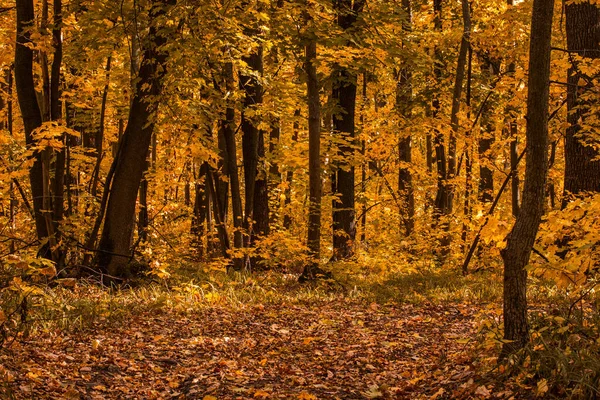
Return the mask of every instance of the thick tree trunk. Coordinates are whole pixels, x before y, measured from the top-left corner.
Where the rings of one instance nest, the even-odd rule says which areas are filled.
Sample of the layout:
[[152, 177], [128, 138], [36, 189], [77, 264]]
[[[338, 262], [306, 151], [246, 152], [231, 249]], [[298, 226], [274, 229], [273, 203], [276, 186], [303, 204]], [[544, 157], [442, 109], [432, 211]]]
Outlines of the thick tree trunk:
[[501, 359], [525, 346], [529, 341], [526, 292], [527, 288], [527, 274], [526, 269], [543, 214], [548, 164], [548, 112], [551, 38], [554, 0], [534, 0], [532, 17], [529, 70], [527, 110], [527, 121], [526, 168], [522, 207], [511, 232], [507, 237], [507, 246], [502, 252], [504, 263], [504, 339], [508, 341], [503, 345]]
[[[352, 257], [354, 253], [354, 243], [356, 236], [355, 197], [355, 169], [352, 161], [345, 161], [348, 158], [352, 159], [354, 152], [355, 128], [355, 117], [357, 86], [357, 78], [355, 73], [347, 68], [338, 66], [334, 70], [335, 81], [332, 96], [337, 102], [340, 113], [333, 118], [333, 129], [339, 133], [346, 143], [339, 146], [338, 151], [343, 161], [340, 161], [336, 172], [334, 194], [339, 195], [339, 199], [333, 203], [333, 259], [346, 259]], [[350, 0], [335, 0], [334, 5], [337, 15], [337, 23], [345, 32], [351, 32], [356, 29], [355, 24], [365, 4], [365, 0], [354, 1]]]
[[[319, 90], [319, 84], [317, 72], [317, 38], [314, 32], [308, 31], [308, 42], [305, 48], [305, 67], [307, 79], [308, 118], [309, 140], [309, 213], [307, 243], [312, 261], [305, 268], [303, 275], [310, 279], [314, 278], [315, 273], [317, 270], [320, 257], [321, 204], [322, 189], [320, 155], [321, 117], [321, 108]], [[312, 21], [307, 10], [305, 17], [308, 23]]]
[[[593, 109], [597, 101], [596, 89], [593, 84], [594, 77], [586, 75], [579, 67], [579, 62], [573, 60], [568, 72], [567, 99], [568, 119], [569, 126], [566, 131], [565, 146], [565, 168], [563, 208], [572, 197], [590, 192], [600, 192], [600, 164], [597, 139], [593, 139], [593, 135], [585, 128], [587, 119], [591, 120], [596, 118]], [[567, 42], [567, 48], [571, 56], [577, 55], [583, 58], [583, 62], [589, 62], [596, 59], [600, 59], [600, 10], [597, 5], [587, 1], [579, 3], [569, 3], [565, 7]]]
[[128, 122], [120, 144], [117, 156], [114, 161], [114, 175], [110, 191], [102, 235], [99, 245], [98, 265], [111, 276], [124, 277], [129, 275], [127, 265], [132, 257], [130, 250], [137, 194], [144, 170], [154, 127], [154, 120], [158, 105], [157, 100], [162, 91], [164, 76], [166, 72], [167, 54], [161, 47], [168, 41], [155, 22], [167, 12], [168, 7], [176, 2], [173, 0], [154, 0], [151, 4], [149, 37], [146, 43], [130, 110]]
[[[42, 115], [38, 105], [33, 74], [33, 50], [27, 46], [31, 43], [29, 29], [31, 23], [34, 19], [34, 7], [33, 0], [17, 0], [16, 5], [17, 16], [16, 21], [17, 41], [15, 51], [15, 85], [23, 122], [26, 142], [27, 147], [32, 147], [34, 143], [32, 132], [42, 124]], [[29, 172], [35, 217], [36, 230], [38, 239], [43, 242], [48, 240], [48, 229], [43, 211], [44, 183], [41, 152], [35, 152], [33, 164]], [[45, 245], [41, 253], [45, 257], [52, 257]]]

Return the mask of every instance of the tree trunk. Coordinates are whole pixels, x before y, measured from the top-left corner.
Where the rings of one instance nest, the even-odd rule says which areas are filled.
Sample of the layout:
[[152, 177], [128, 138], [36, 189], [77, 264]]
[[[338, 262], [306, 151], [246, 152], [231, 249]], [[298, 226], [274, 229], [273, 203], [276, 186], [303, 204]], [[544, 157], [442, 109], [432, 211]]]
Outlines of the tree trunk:
[[96, 162], [92, 180], [91, 195], [95, 197], [97, 196], [97, 189], [100, 172], [100, 168], [103, 155], [103, 145], [105, 126], [106, 111], [109, 88], [109, 83], [112, 57], [108, 56], [106, 64], [106, 80], [103, 92], [101, 105], [99, 126], [95, 136], [96, 158]]
[[[586, 126], [590, 124], [587, 120], [592, 120], [596, 118], [593, 109], [597, 101], [596, 89], [593, 84], [594, 77], [586, 75], [579, 67], [580, 62], [573, 60], [568, 72], [567, 98], [568, 120], [569, 126], [566, 131], [565, 146], [565, 167], [563, 209], [572, 196], [582, 195], [586, 192], [600, 192], [600, 162], [597, 148], [598, 140], [593, 138]], [[589, 62], [600, 58], [600, 10], [597, 5], [590, 2], [584, 2], [576, 3], [572, 2], [565, 6], [567, 42], [567, 48], [572, 58], [576, 55], [582, 58], [584, 62]]]
[[[401, 137], [398, 144], [400, 166], [398, 176], [398, 188], [404, 213], [401, 218], [405, 236], [410, 236], [414, 229], [414, 220], [415, 206], [414, 191], [412, 177], [410, 170], [412, 163], [412, 138], [410, 132], [401, 132]], [[398, 77], [396, 91], [396, 108], [402, 118], [406, 121], [410, 121], [412, 112], [412, 73], [409, 68], [405, 66], [401, 70]], [[402, 0], [403, 8], [406, 14], [406, 19], [403, 23], [403, 30], [410, 31], [412, 23], [411, 16], [411, 6], [409, 0]], [[408, 124], [404, 123], [402, 129], [408, 129]]]
[[[28, 148], [34, 146], [33, 131], [42, 125], [42, 115], [38, 105], [33, 74], [33, 50], [27, 46], [31, 43], [29, 30], [31, 21], [34, 21], [34, 7], [33, 0], [16, 0], [16, 22], [17, 42], [15, 50], [15, 86], [24, 126], [26, 144]], [[37, 237], [40, 241], [44, 242], [48, 240], [48, 229], [43, 211], [44, 187], [42, 156], [40, 152], [36, 152], [33, 157], [34, 161], [29, 171]], [[41, 255], [50, 259], [51, 255], [47, 245], [42, 248]]]
[[[243, 237], [242, 230], [244, 225], [243, 220], [242, 204], [237, 163], [237, 151], [234, 128], [235, 120], [235, 110], [232, 105], [228, 103], [225, 112], [225, 118], [221, 121], [225, 144], [227, 149], [228, 175], [230, 183], [232, 204], [232, 208], [234, 229], [234, 249], [240, 249], [243, 247]], [[224, 66], [226, 90], [232, 92], [234, 89], [234, 82], [233, 67], [232, 63], [228, 62]], [[234, 257], [233, 261], [235, 270], [240, 270], [243, 266], [243, 260], [239, 258]]]
[[[482, 106], [481, 117], [481, 132], [478, 141], [479, 171], [478, 198], [481, 203], [492, 203], [494, 196], [494, 177], [493, 170], [491, 166], [494, 161], [490, 153], [492, 146], [495, 141], [495, 126], [492, 119], [493, 105], [493, 93], [488, 101]], [[500, 72], [500, 60], [494, 60], [487, 58], [483, 60], [481, 67], [485, 83], [494, 89], [494, 79]]]
[[543, 214], [548, 162], [548, 112], [550, 65], [551, 39], [554, 0], [534, 0], [532, 17], [529, 70], [528, 81], [526, 167], [522, 206], [513, 228], [507, 238], [507, 247], [501, 252], [504, 263], [504, 339], [508, 341], [503, 346], [500, 358], [502, 359], [525, 346], [529, 341], [527, 314], [527, 273], [526, 269]]
[[113, 276], [124, 277], [129, 275], [127, 265], [132, 256], [130, 250], [137, 193], [143, 174], [154, 127], [154, 120], [158, 105], [157, 100], [162, 91], [164, 77], [166, 73], [167, 55], [161, 47], [168, 41], [155, 22], [167, 12], [168, 7], [174, 4], [175, 0], [155, 0], [151, 3], [149, 36], [143, 51], [143, 56], [130, 109], [128, 123], [119, 146], [118, 154], [114, 161], [114, 175], [110, 191], [103, 230], [99, 246], [98, 264], [102, 270]]
[[[317, 271], [320, 255], [321, 204], [322, 186], [321, 176], [320, 153], [321, 119], [320, 115], [321, 109], [319, 90], [319, 84], [317, 72], [317, 39], [315, 31], [309, 30], [307, 33], [308, 37], [308, 41], [305, 48], [305, 67], [307, 79], [308, 120], [309, 138], [309, 213], [307, 243], [312, 260], [305, 268], [303, 275], [308, 278], [312, 279]], [[313, 21], [307, 9], [305, 13], [305, 17], [307, 25]]]
[[[284, 228], [289, 230], [292, 222], [291, 212], [290, 208], [291, 204], [292, 191], [292, 187], [294, 176], [294, 172], [291, 166], [288, 166], [288, 170], [286, 174], [286, 180], [285, 199]], [[298, 141], [298, 137], [300, 126], [298, 119], [299, 119], [301, 115], [301, 109], [296, 109], [294, 113], [293, 131], [292, 138], [292, 143], [295, 145]]]
[[[258, 129], [258, 122], [247, 116], [247, 111], [252, 111], [263, 103], [263, 89], [257, 77], [263, 75], [263, 50], [260, 44], [257, 49], [249, 56], [243, 57], [243, 61], [247, 64], [252, 73], [240, 73], [239, 84], [241, 90], [245, 92], [241, 125], [245, 187], [245, 204], [244, 227], [247, 232], [246, 245], [250, 246], [254, 241], [257, 235], [265, 235], [268, 231], [268, 192], [266, 178], [266, 172], [263, 167], [259, 172], [259, 162], [264, 162], [264, 132]], [[246, 34], [257, 35], [254, 31], [248, 29]]]
[[[352, 159], [354, 153], [356, 96], [357, 92], [357, 78], [354, 72], [345, 67], [336, 66], [334, 70], [334, 86], [332, 96], [337, 102], [340, 112], [333, 120], [333, 128], [346, 143], [339, 146], [338, 151], [344, 161], [340, 161], [337, 168], [335, 180], [334, 194], [339, 195], [339, 199], [333, 203], [333, 260], [351, 258], [354, 253], [354, 243], [356, 236], [355, 203], [355, 169], [352, 161], [348, 162], [348, 158]], [[337, 23], [345, 32], [352, 32], [355, 28], [358, 17], [364, 6], [365, 0], [354, 1], [350, 0], [335, 0], [334, 5], [337, 15]]]

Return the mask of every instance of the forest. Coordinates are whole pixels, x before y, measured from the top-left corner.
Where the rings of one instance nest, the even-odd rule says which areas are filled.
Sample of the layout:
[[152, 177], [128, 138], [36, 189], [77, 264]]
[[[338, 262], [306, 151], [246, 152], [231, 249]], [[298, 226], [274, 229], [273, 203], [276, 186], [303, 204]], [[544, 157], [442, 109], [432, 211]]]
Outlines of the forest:
[[600, 399], [600, 108], [600, 2], [585, 0], [0, 0], [0, 397], [8, 399], [463, 399]]

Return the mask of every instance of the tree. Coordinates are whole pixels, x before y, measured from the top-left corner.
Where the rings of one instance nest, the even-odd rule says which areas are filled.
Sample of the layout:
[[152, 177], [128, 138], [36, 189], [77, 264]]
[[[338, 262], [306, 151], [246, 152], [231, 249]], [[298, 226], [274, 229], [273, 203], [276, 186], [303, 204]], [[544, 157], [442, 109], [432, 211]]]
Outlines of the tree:
[[[356, 235], [355, 200], [355, 174], [354, 165], [346, 160], [354, 154], [355, 122], [355, 117], [357, 86], [357, 78], [356, 73], [346, 66], [336, 65], [333, 72], [334, 80], [332, 97], [336, 100], [339, 111], [334, 117], [333, 122], [334, 130], [339, 133], [345, 144], [339, 145], [339, 152], [343, 160], [338, 165], [334, 175], [332, 186], [334, 194], [339, 194], [339, 199], [333, 202], [333, 259], [346, 259], [352, 256], [354, 252], [353, 247]], [[334, 7], [336, 11], [337, 23], [346, 35], [351, 35], [355, 33], [357, 20], [365, 4], [365, 0], [334, 0]]]
[[507, 246], [501, 252], [504, 263], [504, 337], [506, 341], [502, 348], [501, 359], [524, 347], [529, 341], [529, 333], [527, 315], [527, 272], [525, 268], [528, 263], [544, 210], [544, 196], [548, 167], [548, 111], [551, 41], [554, 0], [534, 0], [532, 16], [529, 69], [530, 73], [528, 79], [526, 153], [526, 167], [522, 206], [512, 230], [507, 237]]
[[[319, 84], [316, 65], [317, 61], [317, 38], [314, 32], [309, 31], [307, 34], [307, 43], [305, 47], [305, 64], [307, 88], [309, 143], [309, 209], [307, 243], [310, 253], [312, 259], [305, 268], [303, 274], [306, 278], [313, 279], [316, 271], [320, 256], [321, 203], [322, 182], [321, 179], [320, 150], [321, 126]], [[307, 25], [312, 21], [309, 12], [305, 10], [305, 18]]]
[[[34, 131], [42, 125], [42, 116], [37, 101], [33, 70], [33, 51], [31, 47], [31, 23], [34, 19], [34, 5], [33, 0], [17, 0], [16, 5], [16, 25], [17, 37], [15, 51], [14, 71], [15, 75], [15, 85], [22, 117], [27, 147], [32, 148], [35, 144]], [[49, 217], [44, 211], [44, 176], [41, 152], [36, 151], [33, 157], [33, 163], [29, 171], [29, 176], [33, 201], [33, 206], [37, 236], [38, 240], [45, 244], [41, 253], [44, 257], [51, 258], [51, 254], [48, 247], [49, 235], [52, 229]]]
[[[402, 218], [402, 224], [404, 228], [404, 234], [409, 237], [413, 232], [414, 226], [415, 201], [412, 175], [410, 169], [412, 162], [412, 138], [410, 133], [402, 132], [399, 141], [398, 146], [400, 166], [398, 176], [398, 189], [401, 195], [404, 208]], [[396, 88], [396, 107], [400, 115], [404, 120], [409, 121], [412, 113], [412, 74], [408, 66], [404, 66], [398, 73]], [[406, 15], [403, 24], [403, 30], [409, 32], [411, 28], [411, 6], [409, 0], [403, 0], [402, 5]]]
[[160, 27], [161, 20], [174, 4], [176, 0], [153, 0], [150, 5], [149, 16], [150, 29], [144, 45], [142, 59], [129, 114], [127, 126], [119, 144], [117, 155], [113, 162], [114, 176], [109, 190], [109, 194], [102, 234], [99, 245], [98, 264], [101, 269], [112, 276], [123, 277], [129, 274], [127, 266], [132, 257], [130, 250], [137, 194], [146, 164], [146, 160], [153, 132], [158, 104], [158, 100], [163, 88], [163, 79], [166, 74], [167, 54], [163, 46], [168, 42], [165, 29]]
[[[241, 71], [239, 77], [240, 90], [244, 92], [243, 110], [241, 118], [241, 122], [243, 157], [245, 185], [245, 212], [244, 227], [248, 233], [246, 246], [251, 245], [255, 240], [256, 236], [263, 236], [269, 233], [269, 215], [267, 173], [264, 167], [265, 150], [264, 131], [259, 128], [259, 120], [257, 113], [263, 102], [263, 87], [260, 79], [263, 74], [263, 47], [258, 41], [259, 32], [257, 27], [248, 27], [244, 29], [246, 35], [255, 42], [251, 53], [241, 58], [248, 67]], [[253, 25], [259, 22], [253, 20]]]
[[600, 159], [598, 159], [597, 140], [590, 131], [595, 127], [589, 125], [593, 119], [596, 96], [593, 77], [583, 71], [585, 64], [600, 59], [600, 31], [598, 27], [600, 19], [600, 10], [596, 4], [587, 2], [568, 2], [565, 7], [567, 42], [567, 48], [571, 65], [568, 71], [567, 90], [567, 118], [569, 125], [566, 131], [565, 144], [565, 165], [563, 209], [571, 197], [591, 192], [600, 192]]

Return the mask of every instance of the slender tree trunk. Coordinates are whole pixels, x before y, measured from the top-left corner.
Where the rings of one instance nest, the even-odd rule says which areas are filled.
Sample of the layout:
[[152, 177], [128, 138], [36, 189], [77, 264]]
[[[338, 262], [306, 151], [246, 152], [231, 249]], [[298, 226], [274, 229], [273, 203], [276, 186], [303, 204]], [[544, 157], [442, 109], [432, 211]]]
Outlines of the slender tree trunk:
[[[257, 235], [264, 235], [268, 233], [268, 193], [266, 185], [266, 172], [262, 168], [259, 172], [259, 162], [264, 162], [264, 132], [258, 129], [258, 123], [247, 116], [248, 112], [263, 104], [263, 89], [257, 77], [263, 75], [263, 50], [260, 44], [253, 53], [243, 59], [252, 73], [240, 73], [239, 84], [241, 90], [245, 92], [241, 125], [244, 172], [245, 182], [245, 204], [244, 227], [247, 232], [246, 245], [250, 246], [254, 241]], [[258, 35], [253, 30], [247, 30], [249, 35]]]
[[[361, 236], [360, 240], [362, 244], [366, 243], [367, 235], [367, 199], [366, 195], [367, 187], [367, 175], [368, 163], [366, 157], [366, 141], [363, 137], [361, 141], [361, 154], [363, 158], [361, 165], [361, 195], [362, 199], [361, 212]], [[368, 75], [365, 71], [362, 75], [362, 106], [360, 118], [360, 125], [363, 132], [365, 128], [365, 114], [368, 103], [367, 92]]]
[[96, 133], [95, 139], [96, 155], [96, 162], [94, 170], [94, 174], [92, 180], [91, 194], [95, 197], [97, 196], [97, 189], [100, 172], [100, 168], [103, 155], [103, 145], [105, 126], [106, 111], [109, 88], [109, 84], [111, 65], [112, 56], [108, 56], [106, 64], [106, 80], [103, 92], [100, 113], [99, 127]]
[[[491, 99], [484, 104], [481, 114], [481, 132], [478, 141], [479, 171], [478, 198], [483, 204], [492, 203], [494, 196], [494, 176], [492, 166], [494, 160], [490, 153], [495, 140], [494, 132], [495, 130], [495, 125], [492, 119], [493, 108]], [[482, 63], [482, 75], [487, 84], [491, 86], [494, 84], [493, 80], [500, 72], [500, 60], [486, 59]]]
[[[472, 162], [471, 158], [472, 144], [471, 134], [468, 130], [465, 134], [465, 190], [463, 208], [463, 223], [461, 235], [461, 243], [463, 254], [466, 250], [468, 233], [469, 233], [469, 228], [472, 217], [471, 199], [472, 185]], [[471, 104], [472, 69], [472, 49], [469, 44], [467, 71], [466, 102], [467, 109], [470, 110]], [[470, 120], [471, 115], [469, 110], [467, 113], [467, 120]], [[463, 275], [465, 275], [469, 272], [463, 268]]]
[[[221, 122], [224, 139], [227, 153], [228, 171], [228, 175], [230, 183], [232, 208], [234, 231], [233, 235], [234, 239], [233, 247], [240, 250], [243, 246], [243, 211], [239, 177], [237, 163], [237, 150], [234, 127], [235, 121], [235, 110], [232, 104], [228, 103], [226, 107], [224, 119]], [[227, 91], [233, 92], [234, 88], [234, 76], [232, 62], [227, 62], [224, 66], [225, 83]], [[243, 266], [243, 260], [234, 256], [233, 261], [235, 270], [241, 270]]]
[[[432, 136], [432, 144], [435, 154], [435, 161], [437, 173], [437, 183], [436, 194], [434, 202], [434, 225], [439, 226], [440, 220], [448, 213], [449, 197], [449, 189], [447, 181], [448, 176], [446, 150], [444, 136], [436, 127]], [[433, 72], [436, 79], [436, 82], [439, 86], [442, 76], [442, 57], [441, 50], [436, 46], [435, 51]], [[433, 6], [434, 10], [434, 29], [438, 32], [442, 31], [442, 0], [434, 0]], [[434, 120], [439, 116], [441, 105], [438, 97], [434, 97], [432, 101], [432, 116]], [[444, 236], [439, 240], [442, 248], [442, 256], [446, 252], [448, 241], [448, 237], [444, 232]], [[442, 231], [446, 230], [446, 223], [444, 220], [441, 225]]]
[[534, 0], [532, 17], [529, 68], [530, 73], [528, 79], [527, 122], [526, 167], [522, 207], [511, 232], [507, 237], [507, 247], [501, 252], [504, 263], [504, 338], [507, 342], [503, 346], [500, 358], [504, 358], [508, 355], [524, 347], [529, 341], [526, 292], [527, 288], [527, 273], [526, 269], [543, 214], [548, 162], [548, 114], [551, 38], [554, 0]]
[[[415, 202], [412, 175], [410, 171], [412, 164], [412, 136], [410, 132], [401, 132], [398, 145], [400, 165], [398, 175], [398, 189], [404, 209], [401, 219], [404, 230], [404, 235], [408, 237], [413, 233], [414, 227]], [[400, 71], [397, 81], [396, 94], [396, 108], [402, 118], [406, 121], [411, 120], [412, 108], [412, 73], [408, 67], [404, 66]], [[403, 23], [403, 30], [407, 31], [411, 31], [412, 19], [411, 6], [409, 0], [402, 0], [403, 8], [406, 14], [406, 19]], [[401, 127], [406, 130], [409, 125], [405, 123]]]
[[597, 102], [596, 88], [593, 84], [595, 77], [586, 75], [580, 67], [581, 62], [574, 59], [576, 55], [582, 58], [584, 63], [600, 59], [600, 10], [597, 5], [587, 1], [578, 3], [572, 2], [565, 6], [567, 46], [571, 60], [571, 65], [568, 71], [567, 100], [567, 118], [569, 125], [566, 132], [565, 145], [565, 166], [563, 208], [573, 196], [583, 195], [587, 192], [600, 192], [600, 162], [598, 148], [598, 141], [585, 126], [591, 123], [586, 121], [596, 119], [596, 112], [592, 110]]
[[518, 146], [517, 125], [515, 121], [511, 120], [509, 123], [509, 131], [511, 139], [510, 146], [510, 155], [511, 171], [515, 171], [511, 178], [511, 203], [512, 213], [516, 218], [519, 214], [520, 204], [520, 181], [517, 167], [518, 161]]
[[[113, 276], [122, 277], [129, 275], [127, 265], [131, 257], [130, 249], [137, 194], [142, 177], [154, 127], [154, 119], [158, 106], [157, 99], [162, 92], [163, 80], [166, 71], [167, 55], [161, 47], [166, 43], [167, 39], [156, 24], [156, 20], [167, 12], [168, 8], [175, 3], [174, 0], [155, 0], [151, 3], [149, 36], [143, 51], [143, 56], [130, 110], [128, 123], [119, 146], [118, 154], [114, 161], [114, 176], [110, 190], [103, 230], [99, 246], [98, 264], [102, 270]], [[147, 101], [150, 96], [153, 101]]]
[[[207, 183], [206, 178], [208, 165], [205, 161], [200, 168], [198, 176], [196, 179], [195, 188], [195, 193], [191, 231], [193, 238], [193, 242], [197, 250], [199, 259], [202, 259], [205, 253], [203, 244], [206, 233], [205, 225], [207, 218], [207, 213], [208, 211], [206, 207], [207, 202], [206, 200], [208, 191], [207, 188]], [[205, 178], [201, 181], [200, 181], [203, 177]]]
[[[291, 207], [292, 193], [292, 187], [294, 179], [294, 171], [292, 167], [288, 165], [288, 170], [286, 174], [286, 181], [287, 183], [285, 191], [285, 201], [284, 228], [289, 230], [292, 222], [291, 212], [290, 207]], [[301, 113], [301, 109], [296, 109], [294, 113], [293, 131], [292, 138], [292, 143], [295, 144], [298, 142], [298, 136], [300, 127], [299, 120]]]
[[227, 177], [230, 175], [229, 168], [228, 154], [227, 149], [224, 129], [226, 128], [222, 122], [219, 127], [217, 142], [218, 140], [219, 157], [217, 163], [218, 172], [216, 173], [215, 190], [218, 195], [217, 201], [218, 201], [221, 214], [219, 218], [223, 223], [227, 222], [229, 191], [229, 182]]

